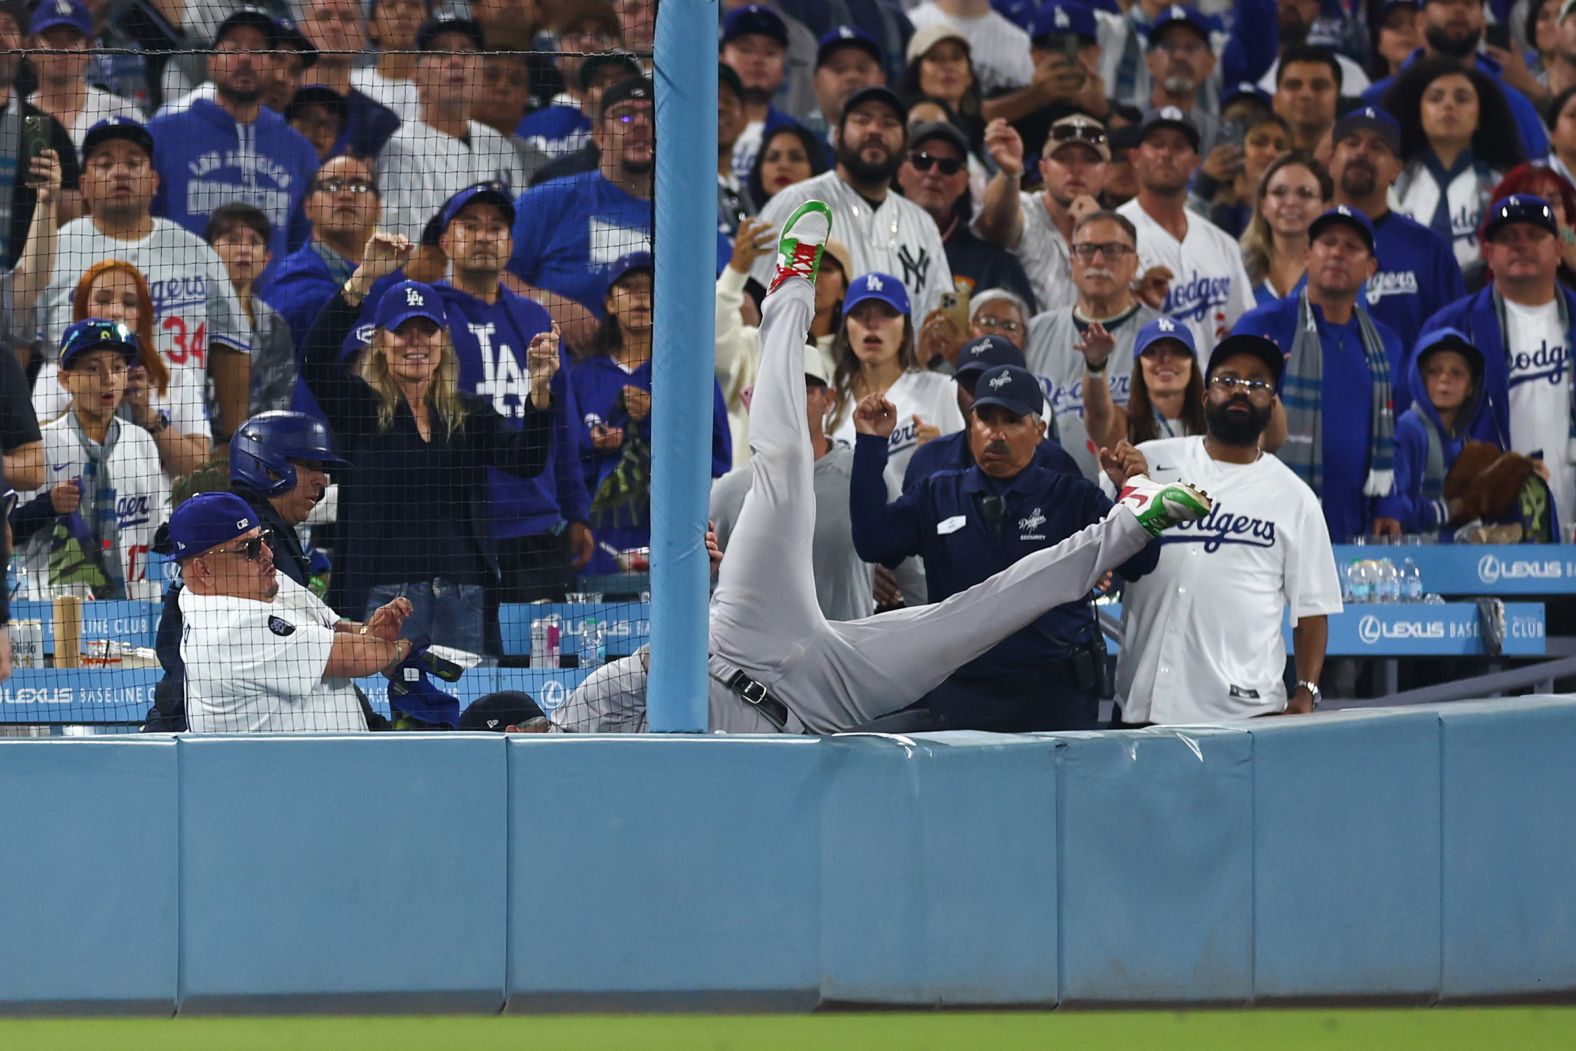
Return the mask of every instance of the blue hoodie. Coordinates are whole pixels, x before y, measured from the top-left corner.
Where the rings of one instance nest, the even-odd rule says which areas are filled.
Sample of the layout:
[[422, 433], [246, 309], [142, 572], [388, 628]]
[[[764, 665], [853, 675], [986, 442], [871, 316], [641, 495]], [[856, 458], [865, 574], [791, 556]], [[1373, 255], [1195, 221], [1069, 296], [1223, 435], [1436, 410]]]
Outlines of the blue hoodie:
[[151, 208], [153, 215], [166, 217], [202, 238], [211, 212], [223, 204], [240, 201], [261, 208], [273, 226], [270, 248], [275, 265], [292, 250], [306, 243], [311, 231], [300, 206], [319, 165], [316, 150], [279, 115], [264, 107], [253, 124], [239, 124], [215, 102], [201, 99], [182, 112], [156, 118], [147, 127], [154, 140], [154, 164], [160, 180]]
[[[1440, 531], [1448, 536], [1449, 515], [1443, 496], [1443, 481], [1455, 463], [1471, 431], [1482, 428], [1482, 419], [1488, 414], [1488, 400], [1484, 395], [1484, 356], [1464, 335], [1453, 328], [1436, 329], [1418, 348], [1406, 365], [1409, 389], [1416, 392], [1411, 407], [1398, 416], [1395, 432], [1395, 488], [1392, 495], [1379, 499], [1375, 514], [1397, 519], [1407, 533]], [[1447, 430], [1427, 395], [1420, 364], [1421, 357], [1435, 349], [1452, 349], [1466, 357], [1473, 372], [1473, 389], [1458, 412], [1453, 427]], [[1442, 468], [1436, 477], [1428, 469], [1431, 434], [1439, 443]], [[1445, 343], [1446, 336], [1456, 337], [1460, 342]]]

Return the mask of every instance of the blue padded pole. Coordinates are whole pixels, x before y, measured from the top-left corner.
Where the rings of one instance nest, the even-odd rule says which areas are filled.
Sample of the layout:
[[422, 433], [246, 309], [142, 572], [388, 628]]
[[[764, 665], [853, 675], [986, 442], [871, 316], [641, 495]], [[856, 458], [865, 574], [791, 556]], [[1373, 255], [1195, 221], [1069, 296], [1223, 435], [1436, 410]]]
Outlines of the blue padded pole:
[[654, 46], [656, 131], [653, 383], [651, 667], [647, 695], [650, 730], [658, 732], [705, 732], [708, 720], [706, 673], [709, 569], [703, 539], [709, 496], [714, 368], [714, 294], [717, 248], [716, 147], [718, 0], [660, 0]]

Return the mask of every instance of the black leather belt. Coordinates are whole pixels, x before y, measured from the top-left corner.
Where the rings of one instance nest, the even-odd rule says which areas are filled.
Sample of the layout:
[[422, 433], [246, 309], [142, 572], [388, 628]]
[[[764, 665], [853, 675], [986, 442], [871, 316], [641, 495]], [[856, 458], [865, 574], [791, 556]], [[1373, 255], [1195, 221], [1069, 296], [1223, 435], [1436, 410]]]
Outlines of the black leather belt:
[[726, 681], [725, 685], [748, 703], [756, 708], [781, 731], [785, 730], [789, 713], [787, 706], [773, 696], [763, 684], [751, 678], [740, 670]]

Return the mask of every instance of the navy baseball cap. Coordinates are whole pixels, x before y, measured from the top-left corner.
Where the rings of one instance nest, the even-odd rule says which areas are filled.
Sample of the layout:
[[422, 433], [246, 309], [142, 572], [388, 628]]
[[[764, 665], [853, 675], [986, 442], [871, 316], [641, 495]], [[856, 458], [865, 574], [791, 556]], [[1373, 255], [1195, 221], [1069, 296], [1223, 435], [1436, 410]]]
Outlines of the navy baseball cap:
[[788, 43], [787, 25], [779, 14], [769, 8], [758, 4], [752, 4], [730, 11], [723, 20], [721, 42], [725, 44], [742, 36], [756, 34], [770, 37], [786, 48]]
[[193, 496], [174, 509], [168, 524], [169, 559], [196, 555], [229, 542], [259, 526], [258, 516], [243, 498], [231, 492], [205, 492]]
[[342, 124], [349, 124], [348, 99], [327, 86], [320, 84], [307, 84], [299, 87], [287, 105], [283, 115], [287, 121], [293, 120], [307, 107], [315, 105], [328, 108]]
[[1189, 28], [1195, 33], [1208, 45], [1210, 41], [1210, 31], [1201, 14], [1194, 7], [1178, 4], [1173, 4], [1162, 11], [1151, 23], [1147, 38], [1147, 50], [1152, 50], [1158, 46], [1158, 41], [1165, 29], [1175, 25], [1183, 25]]
[[303, 62], [303, 68], [310, 68], [318, 61], [318, 50], [304, 34], [293, 20], [287, 17], [282, 17], [275, 20], [276, 31], [280, 43], [283, 47], [292, 48], [300, 54]]
[[418, 30], [415, 39], [416, 50], [424, 52], [434, 50], [433, 44], [439, 36], [448, 33], [460, 33], [470, 38], [478, 51], [485, 46], [484, 32], [480, 24], [471, 18], [446, 13], [437, 17], [428, 19]]
[[840, 121], [846, 118], [853, 109], [867, 101], [877, 101], [887, 106], [896, 112], [900, 121], [907, 121], [907, 107], [895, 93], [883, 85], [874, 85], [855, 92], [845, 101], [840, 116]]
[[955, 381], [961, 382], [964, 378], [1000, 365], [1013, 365], [1026, 368], [1025, 356], [1022, 351], [1008, 339], [993, 334], [980, 337], [964, 345], [959, 351], [954, 373]]
[[1211, 376], [1219, 365], [1230, 358], [1241, 355], [1249, 355], [1263, 362], [1273, 375], [1275, 384], [1278, 390], [1285, 367], [1285, 355], [1274, 342], [1262, 336], [1243, 334], [1229, 336], [1217, 343], [1210, 355], [1205, 377]]
[[211, 46], [216, 48], [230, 30], [246, 26], [254, 27], [263, 32], [268, 48], [276, 48], [280, 42], [280, 32], [276, 21], [261, 9], [247, 5], [237, 9], [219, 23], [213, 34]]
[[639, 78], [644, 75], [644, 71], [637, 57], [630, 51], [618, 49], [596, 53], [583, 60], [579, 70], [578, 78], [582, 91], [589, 89], [594, 82], [596, 74], [609, 67], [619, 67], [629, 78]]
[[1268, 92], [1255, 83], [1246, 81], [1238, 83], [1223, 93], [1220, 102], [1220, 107], [1222, 111], [1232, 103], [1241, 99], [1251, 99], [1259, 104], [1266, 110], [1273, 110], [1273, 99]]
[[649, 272], [654, 271], [654, 259], [651, 251], [640, 250], [628, 253], [614, 261], [609, 270], [608, 284], [610, 288], [632, 272], [643, 270]]
[[429, 319], [441, 327], [446, 326], [446, 312], [441, 298], [433, 287], [425, 283], [407, 280], [394, 285], [384, 293], [378, 302], [374, 322], [376, 328], [392, 331], [397, 329], [408, 321], [419, 317]]
[[82, 144], [81, 153], [84, 163], [101, 144], [114, 139], [122, 139], [133, 143], [139, 147], [151, 158], [154, 150], [154, 139], [144, 124], [128, 117], [114, 116], [97, 122], [87, 131]]
[[1378, 134], [1395, 155], [1399, 155], [1401, 151], [1401, 127], [1393, 116], [1381, 108], [1364, 105], [1345, 114], [1334, 123], [1331, 142], [1338, 142], [1356, 130], [1371, 130]]
[[1046, 37], [1075, 35], [1092, 43], [1099, 39], [1094, 11], [1087, 4], [1063, 0], [1041, 7], [1029, 30], [1032, 42], [1037, 43]]
[[508, 193], [500, 184], [493, 182], [484, 182], [469, 186], [459, 191], [449, 198], [440, 210], [439, 221], [440, 230], [446, 230], [458, 213], [469, 204], [478, 201], [495, 205], [503, 214], [506, 222], [512, 226], [515, 220], [516, 213], [514, 203]]
[[901, 280], [889, 274], [878, 272], [869, 272], [855, 278], [850, 284], [844, 298], [842, 311], [845, 316], [861, 303], [872, 299], [882, 301], [902, 315], [910, 315], [910, 300], [905, 286]]
[[63, 333], [60, 345], [59, 367], [64, 370], [70, 369], [77, 358], [88, 352], [96, 350], [116, 350], [130, 364], [140, 356], [140, 340], [132, 329], [123, 323], [99, 318], [90, 318], [72, 323]]
[[39, 34], [56, 27], [68, 26], [80, 32], [84, 38], [91, 39], [93, 35], [93, 18], [86, 6], [79, 0], [44, 0], [35, 10], [27, 29], [29, 34]]
[[508, 726], [524, 727], [538, 720], [545, 720], [546, 716], [540, 707], [529, 694], [522, 691], [499, 691], [482, 696], [466, 708], [459, 716], [458, 729], [463, 730], [505, 732]]
[[1313, 220], [1309, 227], [1308, 234], [1310, 241], [1318, 237], [1323, 230], [1333, 224], [1344, 224], [1356, 230], [1364, 240], [1371, 255], [1375, 250], [1375, 235], [1371, 221], [1361, 210], [1345, 205], [1339, 205], [1328, 209]]
[[1201, 138], [1197, 128], [1178, 107], [1168, 106], [1154, 111], [1145, 118], [1139, 134], [1138, 142], [1142, 144], [1154, 131], [1166, 128], [1173, 128], [1182, 132], [1189, 140], [1195, 152], [1200, 148]]
[[1398, 8], [1405, 8], [1415, 11], [1420, 11], [1422, 6], [1422, 0], [1385, 0], [1379, 7], [1375, 17], [1374, 30], [1375, 34], [1382, 25], [1386, 17], [1394, 10]]
[[1504, 226], [1514, 223], [1527, 223], [1546, 230], [1557, 237], [1559, 233], [1556, 219], [1551, 207], [1545, 199], [1531, 194], [1514, 194], [1494, 202], [1484, 222], [1483, 239], [1488, 241]]
[[939, 120], [920, 124], [913, 128], [908, 137], [909, 149], [916, 151], [925, 142], [937, 139], [945, 140], [952, 144], [966, 164], [970, 151], [967, 139], [962, 131], [957, 126], [946, 120]]
[[1163, 315], [1152, 320], [1139, 331], [1134, 343], [1134, 358], [1136, 359], [1154, 344], [1166, 340], [1173, 340], [1182, 344], [1196, 360], [1197, 348], [1192, 332], [1187, 324]]
[[992, 367], [979, 376], [974, 387], [975, 397], [973, 408], [975, 412], [986, 406], [998, 406], [1019, 417], [1041, 414], [1044, 402], [1043, 390], [1038, 380], [1023, 367], [1005, 364]]
[[842, 24], [822, 35], [818, 43], [816, 65], [818, 69], [831, 54], [846, 47], [856, 48], [865, 51], [879, 64], [884, 64], [884, 56], [880, 46], [873, 36], [856, 26]]
[[599, 115], [605, 117], [616, 104], [631, 101], [652, 101], [654, 98], [652, 82], [648, 77], [641, 76], [622, 79], [608, 86], [603, 95]]

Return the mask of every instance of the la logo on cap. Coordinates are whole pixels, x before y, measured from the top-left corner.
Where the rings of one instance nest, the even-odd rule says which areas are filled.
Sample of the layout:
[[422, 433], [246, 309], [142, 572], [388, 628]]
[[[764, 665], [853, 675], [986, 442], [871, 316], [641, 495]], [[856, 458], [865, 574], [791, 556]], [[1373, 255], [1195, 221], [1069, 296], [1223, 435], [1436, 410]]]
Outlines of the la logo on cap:
[[1163, 317], [1158, 319], [1157, 326], [1160, 331], [1167, 332], [1171, 332], [1175, 330], [1175, 324], [1169, 317]]
[[866, 277], [866, 287], [867, 291], [880, 291], [885, 290], [880, 278], [873, 274]]
[[1336, 212], [1341, 215], [1350, 218], [1354, 217], [1348, 206], [1341, 205], [1336, 207]]
[[1159, 115], [1162, 119], [1171, 120], [1183, 120], [1183, 113], [1176, 107], [1169, 106], [1161, 109]]
[[837, 31], [840, 39], [847, 40], [854, 38], [854, 33], [852, 29], [846, 25], [838, 26]]
[[1066, 28], [1070, 25], [1070, 21], [1066, 13], [1064, 8], [1059, 7], [1055, 10], [1054, 17], [1054, 24], [1059, 28]]
[[406, 292], [407, 306], [424, 306], [424, 299], [419, 291], [414, 288], [407, 288]]

